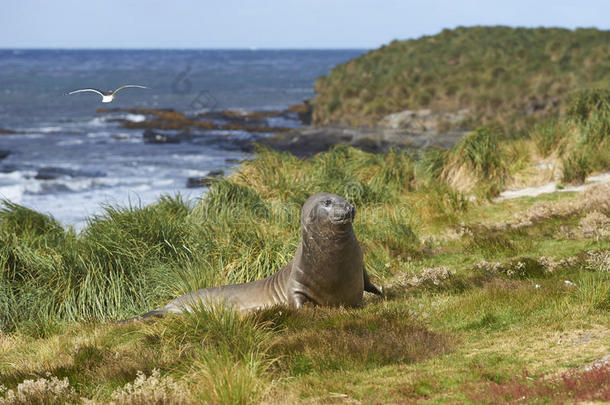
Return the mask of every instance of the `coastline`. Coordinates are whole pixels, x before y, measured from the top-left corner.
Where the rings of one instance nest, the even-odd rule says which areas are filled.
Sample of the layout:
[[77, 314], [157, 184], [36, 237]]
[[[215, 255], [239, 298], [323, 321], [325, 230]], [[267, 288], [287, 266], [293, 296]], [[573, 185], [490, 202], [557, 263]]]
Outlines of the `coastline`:
[[[347, 144], [363, 151], [374, 153], [386, 153], [392, 149], [417, 149], [431, 147], [450, 148], [469, 131], [458, 130], [439, 131], [436, 124], [438, 117], [428, 118], [424, 126], [418, 120], [419, 128], [404, 122], [399, 125], [389, 125], [367, 128], [311, 125], [312, 110], [309, 101], [299, 104], [293, 105], [286, 109], [261, 111], [231, 110], [214, 111], [188, 116], [182, 112], [171, 109], [130, 108], [98, 109], [100, 114], [125, 113], [141, 115], [147, 117], [135, 122], [123, 119], [115, 119], [126, 129], [145, 129], [142, 133], [145, 142], [160, 144], [186, 142], [192, 139], [194, 132], [202, 131], [209, 144], [228, 149], [237, 149], [250, 154], [260, 145], [281, 152], [289, 152], [298, 157], [310, 157], [317, 153], [323, 152], [338, 144]], [[247, 133], [250, 137], [231, 137], [227, 131], [236, 131]], [[285, 125], [272, 125], [278, 122]]]

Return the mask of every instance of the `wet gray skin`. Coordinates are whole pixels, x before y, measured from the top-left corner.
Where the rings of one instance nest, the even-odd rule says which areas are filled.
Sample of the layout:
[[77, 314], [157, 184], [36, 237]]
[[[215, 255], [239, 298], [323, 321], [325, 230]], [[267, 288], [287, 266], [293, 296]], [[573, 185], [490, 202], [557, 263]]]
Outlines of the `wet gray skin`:
[[361, 305], [364, 291], [381, 295], [380, 291], [370, 280], [364, 266], [362, 251], [352, 227], [356, 212], [355, 208], [340, 196], [327, 193], [319, 193], [309, 197], [302, 208], [301, 223], [302, 239], [292, 260], [277, 272], [266, 278], [246, 283], [201, 289], [173, 300], [163, 307], [141, 315], [142, 318], [170, 313], [180, 313], [218, 302], [225, 302], [240, 311], [250, 311], [277, 305], [289, 306], [297, 309], [308, 303], [325, 306], [341, 306], [352, 307]]

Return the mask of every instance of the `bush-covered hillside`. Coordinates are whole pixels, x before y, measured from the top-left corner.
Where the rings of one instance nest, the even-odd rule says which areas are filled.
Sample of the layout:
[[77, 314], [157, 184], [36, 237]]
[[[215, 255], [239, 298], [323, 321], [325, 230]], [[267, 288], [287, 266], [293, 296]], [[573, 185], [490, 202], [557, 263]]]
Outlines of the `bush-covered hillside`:
[[470, 130], [480, 124], [499, 123], [507, 130], [522, 129], [538, 117], [558, 114], [565, 93], [575, 89], [594, 87], [607, 88], [610, 83], [610, 32], [593, 29], [578, 29], [573, 31], [559, 28], [538, 28], [480, 27], [445, 29], [440, 34], [412, 40], [396, 41], [334, 68], [327, 77], [318, 78], [315, 87], [317, 94], [314, 100], [314, 122], [321, 125], [341, 123], [353, 126], [375, 125], [385, 115], [407, 109], [429, 109], [441, 111], [469, 110], [468, 118], [460, 125]]

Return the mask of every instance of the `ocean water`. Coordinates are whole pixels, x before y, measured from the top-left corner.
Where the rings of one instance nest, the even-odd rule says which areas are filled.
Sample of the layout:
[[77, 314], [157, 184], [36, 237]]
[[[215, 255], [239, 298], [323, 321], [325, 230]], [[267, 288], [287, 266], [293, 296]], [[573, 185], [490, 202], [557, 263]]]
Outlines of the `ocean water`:
[[[199, 198], [206, 189], [186, 189], [186, 178], [194, 176], [202, 176], [215, 169], [231, 170], [235, 161], [248, 157], [238, 150], [209, 141], [219, 133], [200, 131], [192, 141], [175, 144], [146, 144], [142, 138], [143, 130], [121, 128], [118, 119], [141, 121], [145, 116], [125, 113], [100, 114], [95, 111], [100, 107], [171, 108], [191, 114], [213, 110], [234, 109], [253, 110], [282, 109], [314, 96], [313, 85], [316, 78], [327, 73], [334, 66], [360, 55], [365, 51], [352, 50], [0, 50], [0, 128], [14, 130], [22, 133], [0, 136], [0, 151], [10, 151], [9, 155], [0, 161], [0, 197], [54, 216], [61, 224], [82, 228], [88, 217], [102, 212], [102, 205], [149, 204], [160, 195], [180, 193], [189, 198]], [[141, 84], [150, 89], [123, 89], [112, 104], [101, 104], [101, 97], [90, 92], [67, 96], [65, 92], [84, 87], [111, 90], [125, 84]], [[55, 179], [36, 179], [41, 170], [54, 171]], [[227, 137], [249, 137], [247, 133], [224, 131]], [[281, 122], [281, 125], [300, 125], [296, 122]]]

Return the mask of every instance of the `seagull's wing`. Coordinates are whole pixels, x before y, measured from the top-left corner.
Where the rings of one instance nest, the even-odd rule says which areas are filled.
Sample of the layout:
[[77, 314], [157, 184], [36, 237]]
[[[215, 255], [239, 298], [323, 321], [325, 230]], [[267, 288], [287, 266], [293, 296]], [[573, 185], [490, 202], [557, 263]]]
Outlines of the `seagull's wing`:
[[103, 97], [104, 97], [104, 94], [100, 90], [92, 88], [83, 88], [85, 89], [80, 89], [72, 91], [66, 94], [68, 94], [69, 95], [81, 92], [93, 92], [98, 94]]
[[113, 95], [120, 91], [121, 90], [127, 88], [142, 88], [146, 89], [149, 88], [144, 86], [138, 85], [124, 85], [113, 91]]

